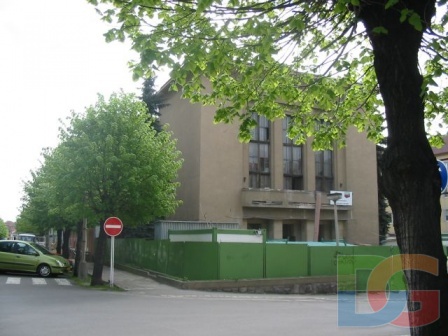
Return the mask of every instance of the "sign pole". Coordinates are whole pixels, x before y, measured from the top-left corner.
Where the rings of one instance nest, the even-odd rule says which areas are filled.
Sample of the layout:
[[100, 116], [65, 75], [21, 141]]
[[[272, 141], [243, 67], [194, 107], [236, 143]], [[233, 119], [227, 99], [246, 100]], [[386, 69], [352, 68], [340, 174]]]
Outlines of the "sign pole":
[[110, 264], [110, 287], [113, 287], [114, 285], [114, 244], [115, 236], [112, 236], [111, 239], [111, 247]]

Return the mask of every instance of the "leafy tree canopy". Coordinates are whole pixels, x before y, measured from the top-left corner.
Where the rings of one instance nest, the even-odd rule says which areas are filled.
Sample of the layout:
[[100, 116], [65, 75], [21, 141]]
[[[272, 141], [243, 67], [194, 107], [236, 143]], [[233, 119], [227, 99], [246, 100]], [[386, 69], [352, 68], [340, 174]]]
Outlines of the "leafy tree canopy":
[[51, 204], [50, 201], [52, 197], [50, 186], [50, 181], [45, 171], [45, 166], [44, 166], [31, 173], [31, 179], [24, 184], [24, 196], [22, 200], [22, 207], [20, 215], [17, 221], [17, 225], [21, 232], [32, 232], [43, 236], [50, 228], [59, 229], [63, 229], [70, 225], [63, 217], [60, 211], [60, 208]]
[[9, 231], [4, 221], [0, 218], [0, 239], [8, 238], [9, 234]]
[[60, 145], [51, 151], [45, 153], [45, 169], [49, 183], [48, 192], [51, 196], [52, 210], [76, 222], [85, 217], [89, 218], [89, 222], [96, 223], [110, 216], [119, 216], [127, 225], [135, 225], [145, 223], [154, 218], [168, 215], [173, 212], [179, 202], [175, 198], [177, 172], [181, 165], [180, 153], [175, 149], [175, 141], [171, 139], [171, 134], [165, 131], [157, 133], [148, 121], [148, 113], [144, 104], [133, 95], [121, 93], [111, 95], [109, 101], [100, 95], [97, 104], [88, 108], [84, 114], [72, 114], [67, 124], [60, 129]]
[[[352, 125], [367, 132], [369, 138], [377, 141], [382, 137], [381, 129], [384, 119], [373, 62], [372, 46], [367, 41], [364, 27], [360, 25], [357, 15], [368, 6], [368, 2], [353, 0], [321, 1], [295, 1], [283, 0], [256, 2], [245, 0], [217, 1], [208, 0], [186, 1], [145, 1], [87, 0], [95, 5], [103, 20], [118, 24], [105, 34], [107, 41], [131, 39], [135, 50], [140, 54], [140, 59], [131, 63], [135, 78], [147, 78], [162, 65], [172, 69], [172, 89], [181, 86], [185, 96], [195, 102], [219, 106], [215, 118], [216, 122], [231, 122], [238, 119], [241, 123], [240, 138], [246, 141], [250, 139], [250, 130], [255, 124], [250, 117], [253, 111], [272, 119], [283, 117], [287, 113], [293, 113], [294, 121], [289, 130], [292, 138], [301, 143], [313, 134], [315, 148], [328, 148], [335, 139], [342, 144], [348, 126]], [[447, 42], [444, 29], [448, 20], [445, 1], [438, 1], [441, 13], [426, 31], [422, 46], [421, 61], [424, 80], [421, 92], [426, 94], [425, 116], [430, 129], [434, 122], [447, 120], [446, 107], [448, 88], [439, 86], [441, 77], [447, 73]], [[385, 11], [394, 11], [399, 22], [421, 31], [427, 26], [424, 18], [401, 1], [383, 1]], [[388, 35], [387, 22], [383, 21], [372, 29], [375, 35]], [[203, 90], [202, 81], [205, 77], [211, 82], [213, 89], [210, 93]], [[439, 137], [435, 143], [441, 144]]]

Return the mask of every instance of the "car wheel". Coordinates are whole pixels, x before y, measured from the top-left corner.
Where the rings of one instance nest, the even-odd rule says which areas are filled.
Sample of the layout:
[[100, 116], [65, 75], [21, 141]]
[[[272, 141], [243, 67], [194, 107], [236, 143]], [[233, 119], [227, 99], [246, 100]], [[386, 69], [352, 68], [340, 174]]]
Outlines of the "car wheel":
[[50, 266], [46, 264], [42, 264], [41, 266], [40, 264], [37, 270], [37, 273], [42, 277], [49, 277], [51, 274], [51, 270]]

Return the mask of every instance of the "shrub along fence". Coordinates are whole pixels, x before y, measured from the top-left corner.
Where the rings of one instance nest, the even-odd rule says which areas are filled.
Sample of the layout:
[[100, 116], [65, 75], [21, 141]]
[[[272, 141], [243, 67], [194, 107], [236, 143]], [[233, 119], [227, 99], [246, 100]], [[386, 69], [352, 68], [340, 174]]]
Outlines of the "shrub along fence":
[[115, 239], [115, 263], [130, 267], [162, 273], [175, 278], [192, 281], [201, 280], [230, 280], [253, 279], [310, 277], [323, 276], [338, 276], [338, 286], [340, 290], [366, 290], [371, 273], [378, 265], [383, 264], [381, 272], [375, 274], [376, 277], [385, 278], [388, 288], [392, 290], [400, 290], [406, 288], [404, 276], [399, 264], [401, 258], [390, 258], [400, 253], [396, 246], [310, 246], [305, 243], [272, 243], [268, 242], [258, 243], [188, 242], [172, 242], [165, 240], [128, 239]]

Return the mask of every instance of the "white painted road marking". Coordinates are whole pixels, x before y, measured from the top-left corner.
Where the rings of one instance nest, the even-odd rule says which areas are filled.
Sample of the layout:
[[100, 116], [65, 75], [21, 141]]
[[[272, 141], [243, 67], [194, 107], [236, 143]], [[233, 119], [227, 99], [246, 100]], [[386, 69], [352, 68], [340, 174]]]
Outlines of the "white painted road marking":
[[20, 284], [21, 278], [8, 277], [6, 283], [7, 284]]
[[41, 278], [32, 278], [32, 281], [33, 285], [46, 285], [47, 283], [45, 279]]
[[58, 285], [66, 286], [70, 286], [71, 284], [69, 280], [65, 279], [55, 279], [55, 280]]
[[[40, 286], [49, 284], [50, 282], [54, 280], [55, 281], [57, 285], [64, 286], [70, 286], [73, 284], [67, 279], [63, 278], [49, 279], [33, 277], [32, 279], [31, 277], [32, 283], [33, 285], [37, 285]], [[21, 282], [22, 278], [18, 277], [7, 277], [6, 282], [6, 284], [18, 285], [22, 283]]]

